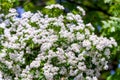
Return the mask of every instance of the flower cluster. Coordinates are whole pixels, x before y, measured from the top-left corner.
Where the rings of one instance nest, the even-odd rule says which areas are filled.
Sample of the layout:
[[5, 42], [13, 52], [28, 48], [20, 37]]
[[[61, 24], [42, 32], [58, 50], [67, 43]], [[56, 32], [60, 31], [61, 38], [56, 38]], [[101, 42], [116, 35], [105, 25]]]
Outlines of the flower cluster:
[[64, 7], [59, 4], [54, 4], [56, 5], [53, 4], [48, 6], [47, 6], [44, 8], [50, 9], [57, 8], [63, 10], [64, 10]]
[[[117, 46], [117, 44], [113, 38], [108, 39], [105, 37], [98, 37], [98, 36], [94, 34], [94, 28], [90, 23], [86, 24], [85, 25], [82, 19], [82, 16], [78, 14], [68, 13], [55, 17], [51, 17], [46, 14], [50, 14], [51, 13], [43, 14], [43, 13], [39, 11], [35, 13], [32, 13], [29, 11], [22, 14], [21, 18], [16, 18], [17, 14], [15, 9], [11, 9], [9, 14], [8, 15], [4, 15], [1, 17], [2, 21], [0, 24], [0, 29], [1, 33], [0, 40], [0, 77], [4, 80], [59, 80], [63, 79], [68, 80], [72, 79], [73, 80], [97, 80], [97, 77], [101, 76], [100, 75], [100, 71], [108, 68], [107, 64], [110, 57], [111, 50], [109, 49]], [[45, 7], [50, 9], [53, 8], [58, 8], [63, 9], [64, 7], [60, 5], [53, 5]]]

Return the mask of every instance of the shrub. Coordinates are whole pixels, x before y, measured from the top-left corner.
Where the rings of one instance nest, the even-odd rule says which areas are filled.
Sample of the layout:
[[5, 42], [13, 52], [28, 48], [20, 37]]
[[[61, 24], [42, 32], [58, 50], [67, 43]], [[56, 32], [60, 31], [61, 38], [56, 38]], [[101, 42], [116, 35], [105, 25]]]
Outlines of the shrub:
[[15, 9], [10, 9], [10, 10], [9, 14], [5, 15], [1, 15], [2, 23], [0, 23], [0, 28], [1, 32], [0, 41], [1, 45], [0, 46], [0, 78], [4, 79], [5, 80], [97, 80], [97, 77], [101, 76], [100, 75], [100, 71], [108, 69], [108, 64], [107, 66], [108, 61], [110, 58], [110, 53], [112, 53], [111, 48], [113, 48], [117, 46], [117, 44], [113, 38], [108, 39], [105, 37], [100, 36], [100, 37], [94, 34], [94, 28], [90, 23], [86, 24], [85, 25], [83, 19], [82, 21], [82, 16], [84, 16], [85, 12], [81, 7], [77, 7], [79, 11], [75, 11], [65, 14], [64, 11], [64, 7], [58, 4], [54, 4], [56, 5], [52, 5], [45, 7], [44, 11], [39, 11], [35, 13], [31, 13], [30, 11], [26, 12], [23, 13], [21, 18], [16, 18], [17, 14]]

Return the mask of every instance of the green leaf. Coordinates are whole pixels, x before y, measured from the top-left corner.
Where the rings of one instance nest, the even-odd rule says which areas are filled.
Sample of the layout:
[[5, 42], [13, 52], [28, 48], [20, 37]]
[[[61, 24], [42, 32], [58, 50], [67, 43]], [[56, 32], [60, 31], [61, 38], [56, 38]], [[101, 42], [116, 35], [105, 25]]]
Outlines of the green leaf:
[[115, 32], [115, 27], [111, 27], [111, 32]]
[[112, 76], [111, 74], [108, 78], [107, 76], [107, 80], [112, 80]]

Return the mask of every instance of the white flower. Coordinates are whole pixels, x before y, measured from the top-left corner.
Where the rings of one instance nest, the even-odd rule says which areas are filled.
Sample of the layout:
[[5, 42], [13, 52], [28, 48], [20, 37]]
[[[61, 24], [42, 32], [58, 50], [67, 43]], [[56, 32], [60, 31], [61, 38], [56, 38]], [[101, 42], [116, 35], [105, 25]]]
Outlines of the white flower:
[[2, 72], [0, 70], [0, 80], [4, 80], [2, 78]]
[[102, 51], [104, 48], [104, 46], [99, 44], [95, 47], [100, 51]]
[[77, 75], [74, 79], [75, 80], [84, 80], [83, 74], [81, 73]]
[[9, 10], [9, 12], [14, 13], [16, 13], [16, 9], [12, 8]]
[[97, 36], [93, 34], [94, 35], [90, 35], [89, 40], [93, 41], [93, 44], [96, 45], [97, 44], [96, 40], [97, 42]]
[[3, 28], [3, 30], [6, 26], [6, 24], [4, 23], [0, 23], [0, 28]]
[[111, 36], [110, 38], [111, 42], [116, 48], [117, 45], [116, 40], [115, 42], [115, 38], [114, 40]]
[[88, 51], [91, 47], [91, 42], [88, 40], [84, 40], [82, 43], [83, 47], [87, 47], [86, 48]]
[[97, 77], [93, 77], [93, 80], [98, 80]]
[[13, 18], [19, 14], [16, 12], [16, 9], [13, 8], [9, 9], [9, 11], [10, 13], [4, 17], [7, 18], [12, 17]]
[[52, 45], [52, 43], [44, 43], [42, 44], [40, 49], [42, 50], [40, 51], [46, 51], [48, 48], [49, 50]]
[[46, 63], [45, 65], [44, 63], [43, 71], [44, 69], [44, 74], [47, 80], [53, 80], [53, 76], [57, 74], [57, 71], [60, 69], [57, 67], [52, 67], [54, 66], [48, 63]]
[[90, 30], [89, 29], [85, 29], [85, 33], [86, 35], [90, 35]]
[[5, 63], [8, 67], [9, 69], [13, 68], [12, 64], [13, 66], [13, 61], [5, 61]]
[[6, 56], [7, 54], [6, 53], [6, 49], [5, 51], [3, 48], [2, 53], [0, 53], [0, 59]]
[[0, 15], [0, 19], [1, 18], [5, 16], [2, 12]]
[[71, 49], [76, 52], [79, 52], [80, 50], [80, 45], [79, 45], [75, 43], [71, 45]]
[[85, 60], [83, 52], [82, 54], [81, 52], [78, 56], [78, 58], [80, 61]]
[[83, 17], [85, 15], [85, 11], [82, 7], [78, 6], [77, 5], [77, 9], [82, 12]]
[[77, 40], [84, 40], [85, 39], [85, 35], [84, 34], [80, 34], [78, 31], [76, 35]]
[[93, 27], [91, 23], [89, 23], [85, 25], [89, 27], [87, 28], [89, 28], [93, 31], [96, 29]]
[[88, 75], [93, 76], [94, 74], [94, 70], [90, 69], [86, 70], [86, 75]]
[[30, 68], [38, 68], [40, 65], [40, 61], [34, 61], [30, 64]]
[[31, 17], [30, 21], [31, 19], [31, 22], [36, 22], [40, 19], [40, 15], [37, 13], [36, 13]]
[[92, 80], [92, 78], [88, 76], [87, 75], [86, 80]]
[[73, 70], [71, 69], [69, 73], [71, 75], [69, 76], [73, 76], [77, 75], [77, 74], [79, 70]]
[[104, 53], [109, 59], [110, 55], [110, 49], [106, 48], [104, 52]]
[[59, 73], [63, 75], [65, 75], [67, 73], [67, 69], [64, 67], [61, 68]]
[[106, 71], [108, 69], [108, 65], [105, 65], [104, 68]]
[[85, 71], [86, 69], [86, 64], [85, 66], [84, 62], [79, 62], [77, 66], [80, 71]]
[[64, 7], [62, 5], [58, 4], [54, 4], [47, 6], [44, 8], [50, 9], [57, 8], [61, 10], [64, 10]]
[[33, 12], [32, 14], [29, 10], [28, 12], [24, 12], [22, 15], [22, 18], [31, 18], [29, 17], [33, 16]]

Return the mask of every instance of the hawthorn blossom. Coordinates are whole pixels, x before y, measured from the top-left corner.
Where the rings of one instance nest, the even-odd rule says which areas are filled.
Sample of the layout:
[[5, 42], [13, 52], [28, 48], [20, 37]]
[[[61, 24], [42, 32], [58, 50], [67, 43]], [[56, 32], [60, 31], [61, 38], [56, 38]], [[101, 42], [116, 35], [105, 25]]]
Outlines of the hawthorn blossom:
[[[17, 13], [15, 9], [10, 9], [8, 14], [4, 15], [2, 14], [0, 15], [0, 19], [2, 19], [0, 25], [0, 29], [3, 30], [3, 31], [0, 36], [1, 51], [0, 52], [0, 63], [1, 67], [0, 74], [0, 79], [7, 80], [20, 80], [18, 79], [27, 80], [43, 79], [50, 80], [54, 80], [59, 77], [61, 80], [63, 77], [66, 79], [73, 77], [73, 80], [97, 80], [97, 79], [100, 75], [100, 71], [108, 69], [108, 60], [110, 59], [111, 49], [112, 48], [116, 47], [117, 45], [116, 41], [112, 38], [108, 39], [108, 38], [102, 36], [98, 37], [98, 36], [94, 34], [94, 28], [91, 23], [85, 24], [80, 14], [73, 14], [72, 12], [64, 14], [64, 15], [60, 13], [58, 16], [51, 17], [50, 18], [49, 13], [44, 13], [40, 11], [33, 13], [29, 11], [22, 14], [21, 18], [17, 18]], [[44, 7], [46, 8], [54, 11], [54, 9], [59, 11], [64, 10], [63, 6], [58, 4], [55, 4]], [[76, 7], [82, 12], [82, 15], [85, 15], [85, 11], [80, 7]], [[8, 72], [3, 72], [5, 68]], [[3, 17], [4, 19], [1, 18]], [[94, 65], [94, 70], [93, 68]]]

